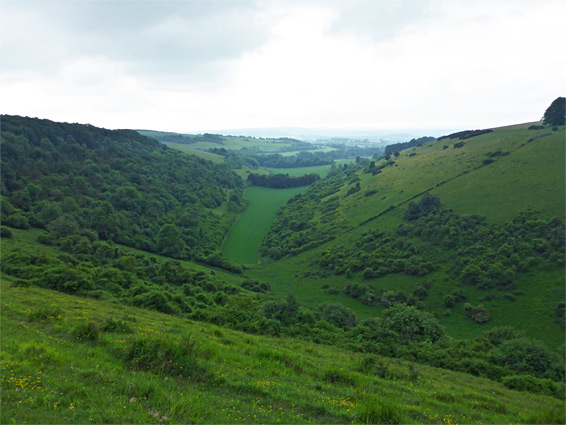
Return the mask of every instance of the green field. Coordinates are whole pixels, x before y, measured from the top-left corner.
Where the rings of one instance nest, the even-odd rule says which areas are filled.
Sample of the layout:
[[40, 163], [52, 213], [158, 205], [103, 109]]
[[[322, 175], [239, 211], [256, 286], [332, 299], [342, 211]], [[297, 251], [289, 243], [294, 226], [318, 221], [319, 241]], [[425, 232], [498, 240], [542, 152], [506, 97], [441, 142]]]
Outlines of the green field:
[[245, 264], [257, 264], [259, 259], [257, 251], [262, 240], [274, 219], [277, 212], [282, 205], [295, 195], [304, 191], [307, 187], [302, 187], [286, 189], [274, 189], [254, 186], [245, 190], [244, 195], [249, 201], [247, 208], [239, 217], [237, 221], [228, 234], [224, 242], [222, 250], [223, 254], [227, 257], [238, 263]]
[[1, 423], [227, 423], [410, 423], [449, 424], [564, 423], [564, 403], [556, 398], [511, 390], [490, 380], [369, 354], [357, 353], [293, 339], [261, 337], [137, 308], [77, 297], [38, 288], [14, 287], [4, 279], [1, 285], [2, 303], [1, 365], [2, 395]]
[[332, 165], [322, 165], [320, 166], [303, 167], [289, 168], [265, 168], [273, 174], [287, 174], [290, 176], [301, 176], [307, 174], [318, 174], [322, 178], [326, 177]]
[[209, 160], [215, 163], [224, 163], [224, 157], [220, 155], [188, 147], [193, 145], [175, 143], [167, 142], [166, 145], [174, 149], [176, 149], [189, 154], [197, 156], [204, 159]]

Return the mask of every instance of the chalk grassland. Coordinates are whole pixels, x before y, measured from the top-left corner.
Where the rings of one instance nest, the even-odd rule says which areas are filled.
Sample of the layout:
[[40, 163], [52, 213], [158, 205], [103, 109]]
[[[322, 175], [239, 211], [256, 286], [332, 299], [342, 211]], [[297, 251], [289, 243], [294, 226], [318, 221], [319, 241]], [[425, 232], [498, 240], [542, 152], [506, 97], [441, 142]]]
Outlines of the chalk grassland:
[[[464, 140], [462, 147], [453, 147], [462, 140], [454, 139], [440, 140], [401, 152], [399, 158], [392, 158], [396, 164], [385, 168], [377, 175], [365, 174], [360, 176], [362, 190], [357, 194], [344, 200], [342, 207], [348, 221], [355, 226], [375, 216], [386, 209], [403, 204], [426, 191], [438, 196], [446, 207], [453, 209], [457, 214], [466, 215], [476, 214], [485, 217], [491, 222], [502, 223], [517, 216], [519, 212], [534, 209], [541, 212], [543, 218], [564, 217], [565, 194], [564, 167], [565, 150], [564, 131], [538, 130], [528, 130], [530, 123], [497, 129], [492, 132]], [[402, 207], [392, 212], [372, 225], [391, 228], [400, 224], [404, 211]], [[376, 190], [371, 196], [364, 196], [366, 192]]]
[[257, 251], [263, 238], [267, 232], [271, 224], [275, 218], [277, 212], [282, 205], [295, 195], [304, 191], [307, 187], [301, 187], [285, 189], [274, 189], [254, 186], [246, 189], [244, 195], [249, 201], [247, 208], [240, 216], [228, 234], [224, 242], [222, 250], [223, 255], [241, 264], [257, 264], [259, 259]]
[[224, 163], [224, 157], [220, 155], [188, 147], [193, 145], [190, 145], [167, 142], [166, 145], [170, 147], [181, 151], [204, 159], [209, 160], [215, 163]]
[[[564, 297], [564, 270], [534, 270], [520, 277], [513, 294], [502, 294], [490, 299], [490, 293], [471, 287], [464, 287], [469, 302], [474, 305], [483, 304], [491, 314], [490, 323], [480, 325], [468, 320], [462, 305], [447, 313], [443, 297], [460, 287], [449, 272], [450, 264], [441, 265], [440, 269], [422, 278], [400, 274], [391, 274], [368, 280], [357, 274], [350, 276], [332, 274], [322, 277], [313, 272], [319, 271], [317, 261], [323, 251], [334, 245], [352, 246], [364, 232], [374, 229], [393, 231], [401, 224], [408, 204], [412, 199], [428, 191], [437, 196], [445, 206], [461, 216], [475, 214], [486, 217], [489, 222], [501, 224], [514, 218], [522, 211], [533, 209], [546, 219], [557, 217], [564, 221], [565, 190], [564, 169], [565, 148], [563, 127], [554, 132], [548, 130], [529, 130], [531, 123], [496, 129], [492, 132], [466, 140], [461, 147], [453, 146], [461, 141], [457, 139], [444, 139], [402, 151], [398, 157], [390, 157], [396, 163], [383, 168], [379, 174], [358, 173], [360, 191], [350, 196], [346, 194], [352, 186], [347, 184], [339, 191], [340, 205], [337, 210], [338, 216], [346, 220], [350, 230], [337, 236], [334, 241], [295, 256], [269, 263], [263, 268], [248, 271], [254, 278], [269, 281], [277, 294], [284, 296], [293, 292], [302, 303], [313, 306], [330, 301], [340, 302], [352, 309], [362, 318], [379, 316], [383, 308], [378, 304], [367, 306], [345, 295], [344, 290], [348, 283], [368, 283], [376, 292], [393, 290], [411, 294], [415, 288], [426, 280], [432, 285], [425, 303], [428, 309], [436, 313], [450, 334], [456, 337], [470, 337], [494, 326], [509, 324], [525, 331], [530, 336], [554, 347], [564, 344], [564, 334], [556, 320], [556, 303]], [[384, 165], [387, 160], [377, 161], [376, 166]], [[506, 300], [504, 295], [514, 300]]]
[[[212, 148], [223, 148], [237, 151], [244, 148], [249, 149], [256, 149], [265, 153], [277, 153], [281, 151], [288, 151], [294, 144], [284, 139], [268, 139], [241, 137], [222, 136], [223, 143], [218, 143], [206, 141], [194, 141], [197, 136], [195, 135], [150, 131], [140, 130], [139, 133], [146, 136], [155, 138], [158, 140], [162, 140], [164, 136], [172, 136], [180, 138], [188, 147], [192, 149], [206, 151]], [[313, 145], [313, 150], [317, 150], [317, 147]], [[166, 144], [169, 144], [171, 141], [167, 139]], [[179, 144], [184, 145], [184, 143]]]
[[289, 168], [266, 168], [270, 173], [275, 174], [287, 174], [294, 177], [301, 176], [308, 174], [318, 174], [322, 178], [327, 176], [331, 166], [329, 165], [322, 165], [320, 166], [305, 167]]
[[368, 423], [488, 424], [509, 423], [564, 423], [564, 403], [554, 398], [509, 390], [500, 384], [484, 379], [396, 360], [361, 354], [289, 339], [259, 337], [149, 311], [106, 302], [80, 298], [37, 288], [12, 287], [8, 279], [1, 282], [2, 303], [1, 366], [2, 404], [1, 423]]

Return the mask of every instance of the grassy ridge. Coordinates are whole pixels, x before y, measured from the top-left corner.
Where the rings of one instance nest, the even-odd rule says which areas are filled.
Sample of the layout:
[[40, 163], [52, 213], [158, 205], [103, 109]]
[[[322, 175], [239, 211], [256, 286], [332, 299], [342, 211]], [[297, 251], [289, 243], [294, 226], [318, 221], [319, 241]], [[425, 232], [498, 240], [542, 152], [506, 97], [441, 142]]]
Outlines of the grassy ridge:
[[220, 155], [195, 149], [188, 147], [189, 145], [169, 142], [165, 143], [168, 147], [173, 148], [179, 150], [188, 154], [194, 155], [201, 158], [209, 160], [215, 163], [224, 163], [224, 157]]
[[564, 403], [553, 398], [508, 390], [503, 385], [466, 375], [400, 361], [350, 352], [288, 339], [258, 337], [148, 311], [105, 302], [79, 298], [36, 288], [13, 287], [4, 279], [1, 286], [2, 298], [2, 408], [0, 419], [2, 423], [365, 423], [564, 423]]
[[222, 250], [223, 255], [241, 264], [256, 264], [258, 261], [258, 249], [262, 239], [267, 232], [275, 217], [276, 213], [284, 203], [298, 193], [300, 193], [307, 188], [301, 187], [286, 189], [274, 189], [254, 186], [245, 190], [244, 195], [249, 201], [247, 208], [240, 216], [228, 234], [224, 242]]
[[[475, 305], [483, 304], [491, 314], [491, 321], [482, 325], [474, 323], [467, 318], [462, 305], [449, 311], [444, 307], [444, 297], [461, 286], [450, 273], [450, 262], [444, 264], [436, 271], [424, 277], [392, 274], [365, 280], [360, 273], [351, 275], [320, 274], [316, 264], [322, 252], [332, 246], [351, 246], [366, 232], [372, 229], [393, 232], [405, 221], [403, 217], [410, 201], [429, 191], [438, 197], [445, 206], [461, 216], [475, 214], [486, 217], [489, 223], [502, 224], [517, 216], [519, 212], [531, 209], [537, 210], [540, 217], [564, 219], [565, 192], [564, 167], [564, 130], [529, 130], [530, 123], [496, 129], [492, 132], [465, 140], [462, 146], [456, 146], [461, 140], [446, 139], [428, 143], [401, 152], [398, 157], [391, 156], [389, 166], [386, 159], [376, 162], [376, 167], [384, 166], [378, 174], [357, 171], [338, 193], [340, 202], [335, 215], [348, 223], [348, 230], [329, 243], [292, 257], [286, 257], [263, 268], [248, 271], [255, 279], [271, 281], [274, 292], [283, 295], [292, 291], [303, 304], [314, 306], [329, 301], [340, 302], [354, 310], [359, 317], [378, 317], [384, 309], [379, 303], [367, 306], [343, 294], [347, 284], [369, 284], [377, 294], [381, 291], [402, 291], [409, 296], [418, 285], [426, 281], [432, 285], [424, 305], [438, 316], [450, 334], [457, 337], [470, 337], [494, 326], [509, 324], [523, 330], [532, 337], [555, 347], [564, 343], [564, 333], [556, 319], [556, 305], [564, 296], [564, 274], [562, 269], [548, 270], [536, 268], [521, 276], [513, 293], [492, 294], [469, 286], [464, 287], [469, 302]], [[361, 189], [352, 195], [348, 195], [356, 180]], [[450, 258], [451, 253], [447, 251], [442, 254]]]

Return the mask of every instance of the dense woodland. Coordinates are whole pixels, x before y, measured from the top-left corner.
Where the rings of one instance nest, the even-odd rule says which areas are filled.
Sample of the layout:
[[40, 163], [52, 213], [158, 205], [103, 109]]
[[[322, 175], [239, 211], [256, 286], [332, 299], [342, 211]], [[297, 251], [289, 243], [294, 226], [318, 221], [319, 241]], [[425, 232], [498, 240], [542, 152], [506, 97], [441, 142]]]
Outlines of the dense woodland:
[[169, 149], [156, 141], [128, 130], [110, 131], [86, 125], [54, 123], [50, 121], [2, 115], [2, 222], [10, 226], [22, 229], [32, 227], [46, 230], [41, 241], [46, 244], [91, 244], [98, 240], [111, 241], [135, 248], [180, 258], [194, 258], [204, 261], [218, 249], [226, 230], [245, 203], [242, 197], [243, 181], [225, 165], [219, 165]]

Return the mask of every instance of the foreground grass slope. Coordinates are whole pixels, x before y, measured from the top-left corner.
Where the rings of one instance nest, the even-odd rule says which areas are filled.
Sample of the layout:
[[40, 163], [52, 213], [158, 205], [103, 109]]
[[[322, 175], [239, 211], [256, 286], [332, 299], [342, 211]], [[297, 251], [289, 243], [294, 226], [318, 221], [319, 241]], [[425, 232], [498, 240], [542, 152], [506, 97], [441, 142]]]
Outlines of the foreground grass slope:
[[554, 398], [512, 391], [497, 383], [463, 374], [287, 339], [259, 337], [149, 311], [106, 302], [80, 298], [38, 288], [14, 287], [4, 278], [1, 285], [2, 341], [1, 377], [2, 381], [2, 423], [385, 423], [564, 423], [564, 403]]

